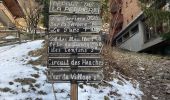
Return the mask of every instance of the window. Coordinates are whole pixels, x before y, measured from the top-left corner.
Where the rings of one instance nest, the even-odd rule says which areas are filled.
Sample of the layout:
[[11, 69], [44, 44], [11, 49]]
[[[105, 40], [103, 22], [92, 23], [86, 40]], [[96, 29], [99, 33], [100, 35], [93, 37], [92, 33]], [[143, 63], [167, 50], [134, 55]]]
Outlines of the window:
[[123, 42], [122, 37], [121, 37], [117, 39], [116, 42], [118, 45], [122, 43]]
[[131, 29], [132, 34], [136, 34], [139, 30], [139, 28], [137, 24], [136, 26]]
[[124, 40], [128, 39], [130, 36], [129, 32], [128, 32], [124, 34], [123, 37]]

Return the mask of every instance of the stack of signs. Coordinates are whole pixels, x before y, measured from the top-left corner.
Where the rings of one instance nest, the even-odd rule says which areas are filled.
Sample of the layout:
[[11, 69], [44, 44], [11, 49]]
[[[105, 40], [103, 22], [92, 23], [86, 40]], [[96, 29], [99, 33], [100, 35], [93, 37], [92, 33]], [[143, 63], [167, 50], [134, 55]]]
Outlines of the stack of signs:
[[102, 44], [101, 37], [99, 34], [102, 24], [100, 16], [99, 17], [100, 11], [100, 0], [84, 0], [86, 1], [78, 0], [51, 0], [49, 12], [50, 12], [49, 19], [49, 31], [48, 40], [49, 38], [48, 47], [48, 72], [47, 76], [49, 82], [64, 82], [62, 83], [73, 81], [73, 80], [79, 82], [98, 82], [102, 80], [103, 79], [102, 68], [103, 62], [100, 56], [100, 53], [102, 48]]

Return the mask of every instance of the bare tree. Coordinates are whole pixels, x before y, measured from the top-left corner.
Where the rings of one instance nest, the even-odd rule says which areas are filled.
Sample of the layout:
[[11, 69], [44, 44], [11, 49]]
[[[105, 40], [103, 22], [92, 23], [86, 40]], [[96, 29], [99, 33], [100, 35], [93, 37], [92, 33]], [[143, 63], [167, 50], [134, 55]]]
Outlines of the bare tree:
[[40, 16], [43, 8], [43, 4], [42, 3], [37, 1], [38, 0], [23, 0], [22, 2], [23, 8], [24, 14], [25, 12], [25, 16], [24, 18], [26, 22], [27, 26], [27, 32], [31, 33], [33, 35], [32, 38], [34, 41], [35, 35], [37, 33], [37, 29], [38, 23], [40, 20]]

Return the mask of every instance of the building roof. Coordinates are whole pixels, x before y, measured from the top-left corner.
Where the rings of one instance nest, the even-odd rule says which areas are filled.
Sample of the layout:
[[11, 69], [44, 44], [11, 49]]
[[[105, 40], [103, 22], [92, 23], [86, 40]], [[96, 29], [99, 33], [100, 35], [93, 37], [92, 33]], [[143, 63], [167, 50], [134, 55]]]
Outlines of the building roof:
[[24, 13], [22, 9], [17, 0], [3, 0], [3, 2], [7, 7], [15, 18], [24, 17]]

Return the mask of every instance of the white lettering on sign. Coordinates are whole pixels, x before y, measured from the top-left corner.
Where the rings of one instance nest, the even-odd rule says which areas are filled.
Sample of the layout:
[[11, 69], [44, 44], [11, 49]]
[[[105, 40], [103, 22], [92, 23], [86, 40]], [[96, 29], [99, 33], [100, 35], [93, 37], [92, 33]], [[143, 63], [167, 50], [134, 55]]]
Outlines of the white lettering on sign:
[[92, 74], [94, 73], [89, 74], [91, 73], [87, 74], [79, 73], [62, 73], [64, 74], [59, 74], [55, 75], [55, 74], [50, 77], [51, 79], [55, 80], [66, 81], [73, 80], [88, 81], [94, 81], [101, 80], [103, 78], [102, 74], [98, 73]]
[[83, 15], [85, 16], [81, 15], [50, 15], [49, 18], [49, 27], [52, 28], [56, 27], [59, 28], [76, 28], [74, 27], [79, 28], [88, 28], [93, 27], [100, 26], [102, 25], [101, 18], [99, 16], [95, 15]]
[[91, 36], [53, 36], [53, 35], [49, 37], [49, 41], [63, 41], [76, 42], [82, 41], [87, 42], [100, 41], [101, 41], [101, 36], [97, 35]]
[[51, 31], [48, 33], [54, 33], [52, 34], [59, 33], [75, 33], [88, 32], [93, 32], [98, 33], [100, 31], [101, 27], [102, 26], [93, 26], [89, 27], [90, 26], [83, 28], [79, 27], [81, 28], [66, 28], [62, 27], [64, 28], [50, 27], [49, 31]]
[[101, 19], [99, 15], [50, 15], [49, 17], [50, 21], [61, 21], [59, 22], [68, 21], [101, 21]]
[[69, 66], [69, 60], [68, 59], [64, 60], [55, 60], [49, 59], [48, 61], [49, 65], [54, 65], [65, 66]]
[[[80, 53], [78, 52], [82, 53], [86, 53], [87, 51], [87, 49], [81, 48], [80, 49], [76, 48], [67, 48], [69, 49], [64, 49], [65, 51], [65, 53]], [[91, 52], [92, 52], [92, 51], [91, 50]]]
[[103, 61], [100, 59], [95, 58], [91, 59], [81, 58], [82, 59], [78, 59], [70, 58], [72, 59], [68, 58], [63, 58], [65, 59], [58, 58], [54, 58], [56, 59], [50, 59], [48, 60], [48, 64], [51, 66], [102, 66], [103, 65]]
[[53, 48], [57, 47], [70, 48], [80, 47], [85, 48], [90, 48], [97, 49], [98, 47], [102, 47], [102, 42], [71, 42], [67, 41], [69, 42], [59, 41], [52, 41], [54, 42], [49, 42], [49, 46], [51, 47], [55, 47]]
[[50, 4], [50, 12], [57, 12], [66, 13], [70, 13], [85, 14], [100, 14], [100, 1], [58, 1], [60, 0], [56, 1], [52, 0]]

